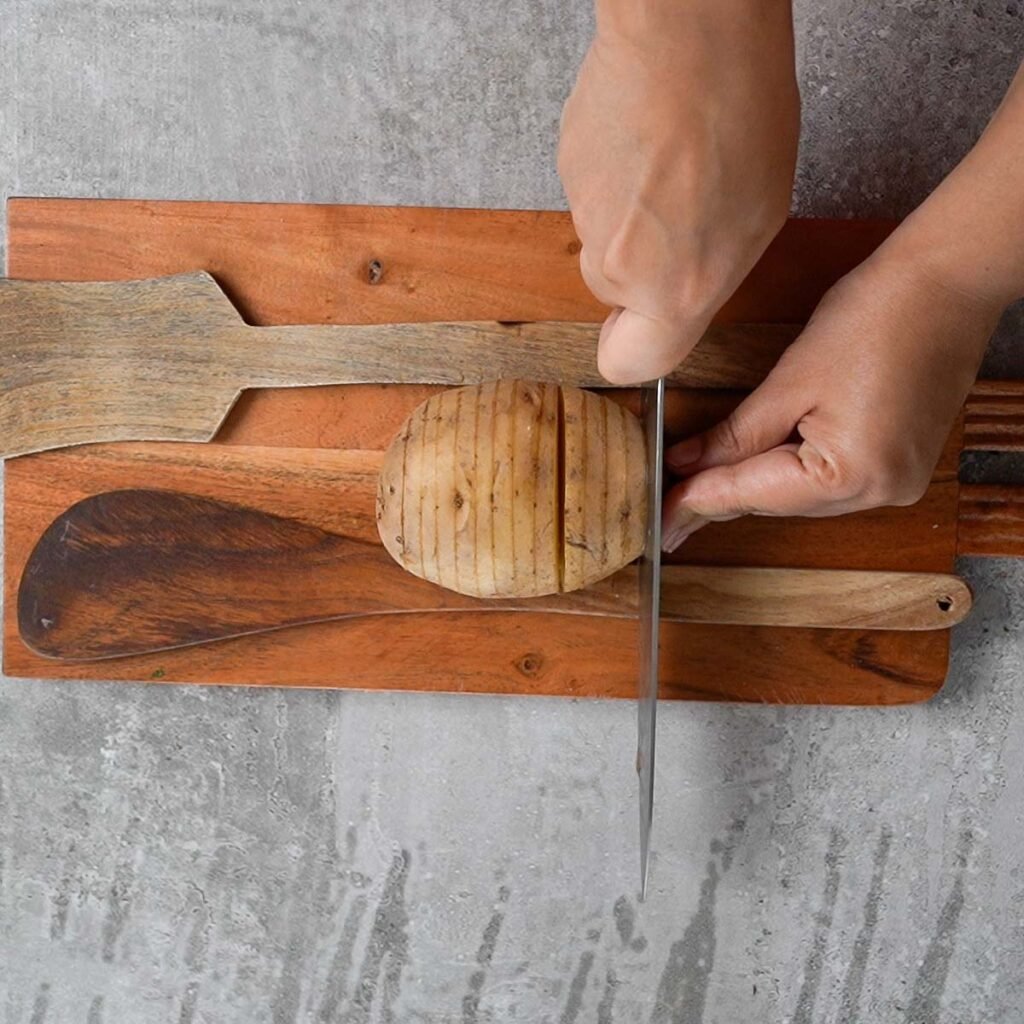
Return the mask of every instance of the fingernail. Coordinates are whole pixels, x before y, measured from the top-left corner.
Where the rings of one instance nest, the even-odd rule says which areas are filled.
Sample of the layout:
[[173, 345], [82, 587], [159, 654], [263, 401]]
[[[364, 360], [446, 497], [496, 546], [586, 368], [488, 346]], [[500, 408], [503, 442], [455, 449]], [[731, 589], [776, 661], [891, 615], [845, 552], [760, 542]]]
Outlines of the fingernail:
[[677, 528], [662, 537], [662, 549], [664, 553], [671, 553], [677, 549], [686, 539], [691, 531], [684, 528]]
[[700, 436], [695, 436], [673, 445], [666, 454], [666, 461], [672, 469], [682, 469], [696, 462], [701, 456], [703, 446]]
[[664, 552], [670, 553], [676, 549], [706, 522], [699, 514], [688, 510], [678, 510], [675, 521], [670, 525], [663, 525], [662, 538], [662, 548]]

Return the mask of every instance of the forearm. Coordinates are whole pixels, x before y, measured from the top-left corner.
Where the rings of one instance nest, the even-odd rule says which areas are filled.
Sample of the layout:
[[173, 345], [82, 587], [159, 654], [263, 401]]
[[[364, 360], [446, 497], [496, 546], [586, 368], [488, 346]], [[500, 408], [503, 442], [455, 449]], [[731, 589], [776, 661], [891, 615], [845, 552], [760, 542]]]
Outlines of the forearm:
[[879, 253], [911, 261], [931, 277], [985, 307], [999, 309], [1024, 296], [1024, 64], [978, 143], [935, 191], [900, 227]]
[[[696, 42], [709, 44], [715, 57], [724, 61], [748, 59], [747, 47], [771, 47], [780, 64], [792, 74], [794, 62], [792, 35], [792, 0], [596, 0], [598, 34], [641, 45], [646, 49], [670, 49], [680, 44], [692, 47]], [[763, 59], [755, 64], [764, 65]]]

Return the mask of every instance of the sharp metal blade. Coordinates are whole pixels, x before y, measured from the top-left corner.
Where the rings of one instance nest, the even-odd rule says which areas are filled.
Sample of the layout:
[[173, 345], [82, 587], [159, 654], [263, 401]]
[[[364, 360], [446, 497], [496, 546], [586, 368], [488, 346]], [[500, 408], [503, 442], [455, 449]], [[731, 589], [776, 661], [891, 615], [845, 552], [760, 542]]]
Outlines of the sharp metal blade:
[[641, 901], [646, 896], [653, 803], [656, 713], [659, 667], [660, 589], [661, 563], [661, 526], [664, 444], [664, 415], [665, 383], [663, 378], [645, 385], [643, 396], [643, 417], [647, 449], [647, 525], [645, 549], [639, 568], [639, 624], [638, 737], [637, 768], [639, 779], [641, 886]]

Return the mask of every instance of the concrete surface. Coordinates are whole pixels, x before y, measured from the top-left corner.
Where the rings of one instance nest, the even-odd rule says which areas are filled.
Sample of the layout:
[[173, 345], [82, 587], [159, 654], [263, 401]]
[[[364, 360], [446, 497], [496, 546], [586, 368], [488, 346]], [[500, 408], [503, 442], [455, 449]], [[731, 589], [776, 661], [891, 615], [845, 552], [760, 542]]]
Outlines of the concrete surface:
[[[662, 708], [651, 900], [637, 906], [633, 709], [617, 703], [4, 681], [0, 685], [0, 1020], [5, 1024], [298, 1021], [577, 1024], [1016, 1024], [1024, 1020], [1024, 689], [1024, 568], [1006, 561], [964, 566], [978, 593], [978, 611], [958, 635], [950, 684], [931, 705], [888, 711], [682, 705]], [[556, 207], [563, 203], [553, 164], [557, 117], [592, 22], [587, 0], [337, 2], [304, 0], [0, 0], [0, 186], [6, 193]], [[883, 215], [906, 212], [971, 143], [996, 103], [1022, 49], [1024, 27], [1019, 0], [962, 3], [804, 0], [797, 7], [806, 120], [796, 208], [800, 213]], [[1007, 319], [992, 367], [1023, 373], [1020, 311]], [[990, 460], [976, 460], [976, 474], [1000, 473]]]

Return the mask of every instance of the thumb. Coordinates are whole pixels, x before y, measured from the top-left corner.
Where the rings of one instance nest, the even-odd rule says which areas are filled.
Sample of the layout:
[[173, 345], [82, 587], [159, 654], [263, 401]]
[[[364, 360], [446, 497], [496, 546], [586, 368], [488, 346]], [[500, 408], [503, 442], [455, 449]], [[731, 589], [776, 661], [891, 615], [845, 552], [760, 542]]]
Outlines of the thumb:
[[833, 492], [829, 481], [835, 477], [828, 458], [806, 441], [801, 444], [783, 445], [735, 464], [716, 466], [702, 471], [676, 486], [666, 497], [663, 509], [664, 548], [671, 551], [696, 529], [708, 522], [726, 520], [749, 514], [776, 516], [820, 516], [847, 511]]
[[705, 431], [672, 445], [666, 452], [666, 463], [676, 475], [690, 476], [712, 467], [735, 464], [780, 446], [791, 439], [805, 413], [809, 410], [809, 404], [799, 387], [774, 372], [724, 419]]
[[697, 343], [707, 326], [703, 321], [696, 321], [683, 327], [650, 317], [630, 309], [618, 309], [609, 316], [602, 327], [598, 347], [598, 367], [601, 374], [611, 383], [620, 385], [641, 383], [669, 374], [685, 357]]

